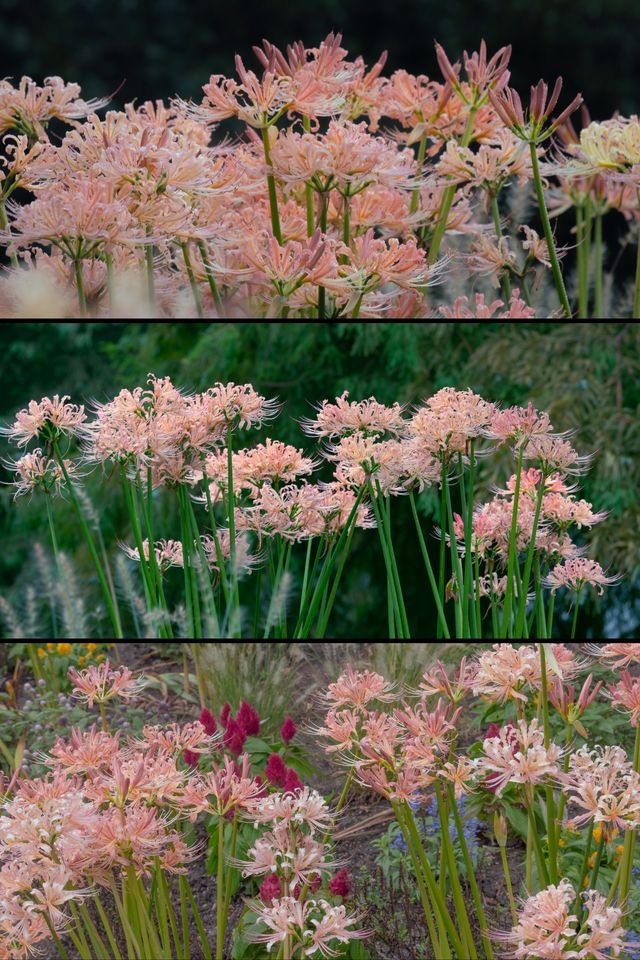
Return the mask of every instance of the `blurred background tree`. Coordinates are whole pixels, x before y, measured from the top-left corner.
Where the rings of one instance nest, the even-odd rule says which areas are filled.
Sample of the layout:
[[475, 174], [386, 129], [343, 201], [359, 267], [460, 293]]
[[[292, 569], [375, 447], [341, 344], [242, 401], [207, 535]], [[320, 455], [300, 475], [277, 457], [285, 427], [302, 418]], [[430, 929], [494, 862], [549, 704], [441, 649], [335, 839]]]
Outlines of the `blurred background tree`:
[[[596, 451], [592, 469], [582, 481], [583, 496], [612, 515], [585, 538], [591, 556], [625, 576], [622, 584], [581, 610], [580, 631], [590, 638], [636, 636], [640, 617], [640, 506], [637, 500], [640, 476], [640, 325], [630, 323], [321, 323], [120, 323], [6, 323], [0, 326], [0, 381], [3, 385], [0, 418], [7, 420], [30, 399], [57, 392], [70, 394], [75, 402], [110, 399], [119, 389], [142, 383], [148, 372], [171, 377], [179, 386], [200, 391], [217, 380], [253, 383], [266, 396], [278, 395], [284, 406], [271, 434], [301, 446], [307, 443], [297, 422], [315, 404], [348, 389], [354, 400], [374, 394], [382, 402], [416, 403], [446, 385], [473, 389], [490, 399], [506, 405], [531, 401], [550, 412], [556, 430], [576, 430], [574, 443], [581, 452]], [[330, 630], [341, 638], [379, 638], [385, 578], [382, 559], [365, 532], [354, 537], [353, 556]], [[11, 488], [4, 486], [0, 495], [0, 593], [18, 593], [34, 576], [29, 559], [35, 540], [48, 547], [46, 516], [36, 500], [11, 502]], [[394, 502], [394, 532], [414, 637], [429, 637], [435, 621], [421, 567], [414, 563], [417, 547], [407, 502]], [[96, 470], [88, 480], [88, 491], [99, 512], [107, 544], [126, 536], [126, 514], [114, 486]], [[74, 554], [84, 575], [90, 571], [71, 516], [59, 503], [55, 521], [61, 525], [62, 547]], [[493, 483], [503, 484], [514, 466], [506, 452], [491, 474], [483, 473], [486, 494]], [[177, 523], [168, 497], [157, 536], [177, 536]], [[437, 495], [427, 490], [419, 500], [430, 530], [436, 515]], [[260, 433], [249, 435], [249, 443], [260, 441]], [[559, 615], [556, 628], [568, 628]]]

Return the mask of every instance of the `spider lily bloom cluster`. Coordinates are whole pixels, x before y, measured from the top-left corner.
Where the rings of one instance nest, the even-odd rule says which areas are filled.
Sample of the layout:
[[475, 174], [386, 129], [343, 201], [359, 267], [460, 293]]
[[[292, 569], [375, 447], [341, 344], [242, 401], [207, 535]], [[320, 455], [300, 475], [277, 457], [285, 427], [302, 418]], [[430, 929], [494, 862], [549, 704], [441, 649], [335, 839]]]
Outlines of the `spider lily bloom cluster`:
[[[529, 108], [509, 85], [510, 46], [489, 55], [485, 46], [453, 63], [436, 43], [438, 77], [396, 69], [385, 75], [386, 53], [371, 67], [348, 54], [339, 35], [331, 34], [317, 46], [289, 45], [285, 53], [267, 41], [255, 49], [255, 68], [235, 56], [236, 77], [214, 74], [203, 84], [201, 101], [133, 102], [99, 116], [107, 101], [83, 101], [78, 86], [48, 77], [40, 87], [29, 78], [0, 82], [0, 239], [13, 265], [0, 282], [0, 303], [4, 316], [50, 315], [53, 302], [56, 316], [118, 317], [136, 311], [140, 317], [301, 318], [425, 319], [430, 317], [524, 319], [558, 310], [565, 317], [603, 316], [602, 216], [617, 209], [632, 223], [638, 218], [638, 118], [617, 118], [588, 125], [579, 137], [570, 121], [582, 97], [562, 101], [560, 78], [550, 94], [544, 80], [532, 87]], [[576, 210], [576, 298], [569, 298], [549, 217]], [[517, 185], [535, 197], [544, 237], [532, 225], [515, 222], [506, 199]], [[447, 303], [436, 284], [465, 272], [470, 288]], [[218, 126], [232, 120], [245, 126], [245, 135], [231, 143]], [[474, 290], [477, 275], [502, 288], [500, 299]], [[70, 127], [61, 140], [50, 138], [47, 125], [53, 117]], [[548, 270], [557, 293], [533, 303]], [[640, 317], [640, 266], [631, 311]], [[20, 188], [34, 197], [22, 205], [12, 195]]]
[[[244, 431], [262, 428], [275, 417], [279, 404], [258, 394], [250, 384], [220, 384], [191, 395], [151, 373], [145, 386], [122, 390], [111, 402], [95, 404], [93, 419], [64, 397], [31, 402], [3, 432], [22, 447], [32, 441], [43, 445], [8, 465], [17, 473], [15, 496], [36, 491], [45, 499], [56, 563], [59, 555], [52, 501], [58, 494], [71, 500], [95, 566], [114, 637], [123, 637], [122, 619], [101, 536], [98, 545], [86, 519], [78, 482], [89, 467], [99, 464], [120, 478], [133, 544], [120, 544], [127, 556], [138, 563], [146, 608], [147, 633], [172, 639], [175, 627], [187, 638], [241, 636], [252, 610], [252, 635], [305, 638], [326, 633], [356, 529], [376, 529], [387, 578], [387, 627], [390, 638], [410, 638], [410, 623], [393, 543], [391, 509], [410, 509], [436, 612], [438, 638], [553, 636], [556, 593], [567, 592], [573, 601], [572, 639], [576, 632], [581, 597], [592, 586], [597, 593], [620, 579], [583, 555], [584, 547], [573, 539], [607, 517], [578, 496], [572, 478], [582, 472], [590, 458], [579, 455], [565, 435], [555, 432], [547, 414], [529, 406], [503, 409], [471, 392], [446, 387], [417, 407], [385, 406], [373, 398], [352, 402], [347, 393], [319, 405], [315, 417], [301, 420], [302, 429], [320, 444], [315, 454], [270, 438], [252, 447], [242, 447]], [[505, 446], [511, 451], [516, 470], [486, 503], [475, 502], [481, 462]], [[439, 488], [439, 558], [435, 575], [415, 497], [426, 487]], [[179, 529], [162, 529], [171, 536], [157, 540], [153, 534], [168, 511], [157, 509], [160, 495], [179, 515]], [[639, 696], [629, 681], [614, 697], [614, 703], [632, 704], [634, 720], [640, 713]], [[296, 610], [291, 608], [293, 551], [299, 552], [302, 577]], [[166, 598], [182, 590], [184, 613], [173, 614]], [[504, 667], [514, 688], [521, 680], [517, 663]], [[76, 440], [80, 445], [81, 459], [66, 456]], [[322, 467], [325, 479], [313, 480], [312, 475]]]
[[[355, 781], [385, 798], [391, 804], [413, 864], [423, 906], [431, 956], [464, 959], [507, 955], [518, 960], [600, 960], [621, 955], [626, 947], [626, 927], [634, 914], [630, 895], [636, 833], [640, 823], [640, 733], [636, 737], [633, 763], [622, 748], [585, 744], [577, 749], [575, 739], [590, 737], [580, 720], [604, 690], [590, 675], [584, 679], [578, 699], [568, 681], [587, 671], [590, 664], [562, 644], [513, 645], [503, 642], [450, 670], [439, 662], [425, 673], [419, 688], [404, 699], [381, 675], [349, 669], [327, 692], [327, 719], [317, 732], [326, 742], [325, 751], [349, 769], [341, 804]], [[505, 813], [518, 804], [526, 810], [524, 899], [517, 905], [507, 858], [503, 855], [504, 878], [513, 920], [512, 930], [497, 931], [489, 926], [467, 842], [461, 798], [470, 797], [476, 811], [483, 808], [495, 814], [495, 836], [503, 853], [508, 830]], [[483, 741], [464, 753], [458, 742], [458, 729], [469, 698], [479, 695], [501, 709], [502, 716], [516, 721], [492, 726]], [[441, 856], [426, 854], [413, 811], [429, 803], [439, 811]], [[471, 898], [465, 899], [450, 833], [459, 839]], [[580, 867], [576, 865], [576, 852], [563, 850], [566, 831], [581, 836]], [[614, 643], [586, 649], [616, 667]], [[622, 656], [640, 660], [640, 644], [623, 644]], [[551, 738], [551, 726], [564, 731], [562, 747]], [[474, 938], [472, 922], [477, 921], [480, 933]], [[604, 870], [612, 860], [618, 870]]]
[[[124, 738], [105, 729], [71, 730], [70, 740], [59, 739], [42, 761], [51, 769], [44, 778], [31, 780], [16, 775], [8, 786], [3, 777], [0, 816], [0, 954], [8, 960], [19, 960], [35, 954], [68, 958], [61, 936], [68, 936], [83, 960], [120, 957], [119, 943], [129, 960], [170, 960], [177, 956], [190, 960], [189, 913], [193, 914], [205, 960], [224, 960], [230, 898], [229, 867], [242, 866], [246, 875], [268, 875], [272, 885], [261, 890], [262, 902], [252, 904], [256, 923], [263, 923], [269, 932], [255, 936], [256, 942], [285, 944], [286, 960], [313, 954], [335, 957], [335, 945], [368, 936], [342, 903], [334, 902], [349, 890], [345, 871], [328, 879], [322, 898], [311, 897], [335, 865], [328, 859], [328, 835], [334, 819], [321, 795], [299, 785], [283, 792], [251, 774], [249, 757], [245, 752], [235, 760], [220, 755], [213, 716], [204, 710], [201, 722], [144, 727], [141, 738]], [[190, 827], [203, 813], [217, 821], [221, 838], [225, 823], [243, 818], [260, 831], [245, 863], [225, 857], [222, 844], [217, 876], [217, 937], [215, 949], [207, 941], [200, 915], [187, 878], [188, 865], [202, 853]], [[124, 667], [112, 672], [107, 665], [69, 674], [75, 691], [87, 704], [134, 696], [140, 681]], [[244, 702], [236, 718], [252, 729], [256, 716]], [[194, 769], [186, 758], [208, 755], [207, 770]], [[281, 734], [291, 739], [296, 727], [289, 718]], [[86, 909], [90, 900], [96, 911]]]

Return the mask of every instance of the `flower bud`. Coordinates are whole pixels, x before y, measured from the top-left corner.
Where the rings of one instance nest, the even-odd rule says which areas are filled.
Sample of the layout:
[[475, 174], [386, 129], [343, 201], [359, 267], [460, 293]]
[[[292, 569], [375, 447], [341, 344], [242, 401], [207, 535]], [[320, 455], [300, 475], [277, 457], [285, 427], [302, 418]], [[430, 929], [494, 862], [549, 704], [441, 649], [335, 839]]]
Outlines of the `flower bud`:
[[494, 833], [496, 841], [501, 848], [507, 847], [508, 826], [506, 818], [502, 811], [496, 811], [494, 818]]

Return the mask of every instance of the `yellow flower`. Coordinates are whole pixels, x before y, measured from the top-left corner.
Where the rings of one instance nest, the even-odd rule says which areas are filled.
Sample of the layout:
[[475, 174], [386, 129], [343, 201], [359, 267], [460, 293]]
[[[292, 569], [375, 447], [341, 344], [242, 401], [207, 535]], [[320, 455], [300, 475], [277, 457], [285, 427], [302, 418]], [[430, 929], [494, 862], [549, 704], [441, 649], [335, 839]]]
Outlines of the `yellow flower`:
[[93, 654], [99, 645], [95, 643], [88, 643], [86, 644], [85, 645], [87, 650], [89, 654]]
[[68, 643], [59, 643], [57, 646], [57, 653], [61, 655], [69, 655], [72, 651], [72, 645]]
[[51, 642], [48, 642], [46, 645], [47, 649], [52, 653], [55, 647], [55, 644]]
[[567, 842], [563, 839], [560, 839], [559, 842], [559, 847], [561, 848], [565, 847], [566, 843]]
[[602, 835], [602, 825], [598, 825], [594, 830], [593, 834], [595, 841], [599, 843]]
[[618, 854], [620, 856], [624, 851], [624, 845], [619, 845], [617, 846], [616, 847], [616, 854]]
[[96, 659], [97, 662], [102, 662], [105, 658], [104, 654], [100, 653], [102, 654], [98, 654], [95, 659]]
[[39, 658], [43, 658], [47, 655], [45, 650], [44, 649], [40, 647], [37, 651]]
[[78, 659], [78, 665], [83, 667], [86, 661], [86, 657], [82, 655], [80, 655]]
[[595, 865], [596, 857], [596, 853], [592, 853], [590, 857], [588, 863], [589, 867], [593, 868]]

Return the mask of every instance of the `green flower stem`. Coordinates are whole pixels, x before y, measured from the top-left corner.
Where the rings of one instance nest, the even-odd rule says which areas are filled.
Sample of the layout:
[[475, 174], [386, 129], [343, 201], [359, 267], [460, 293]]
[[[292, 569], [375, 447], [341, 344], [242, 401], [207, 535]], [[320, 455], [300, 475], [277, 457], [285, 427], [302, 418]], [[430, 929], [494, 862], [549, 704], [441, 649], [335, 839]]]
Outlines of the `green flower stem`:
[[[450, 958], [451, 954], [446, 937], [446, 933], [442, 927], [442, 934], [440, 940], [434, 924], [434, 916], [426, 887], [418, 854], [406, 822], [402, 815], [399, 804], [392, 801], [392, 806], [402, 833], [406, 843], [413, 863], [428, 930], [435, 957]], [[436, 918], [439, 928], [443, 925], [436, 912]]]
[[543, 497], [545, 490], [546, 474], [543, 469], [536, 501], [532, 531], [525, 562], [524, 572], [522, 579], [522, 589], [521, 594], [518, 599], [518, 604], [515, 637], [521, 639], [524, 628], [525, 617], [527, 602], [527, 597], [531, 573], [535, 551], [536, 539], [541, 511]]
[[55, 440], [52, 447], [53, 454], [61, 469], [75, 509], [93, 562], [97, 573], [114, 631], [114, 636], [118, 639], [123, 639], [123, 634], [108, 585], [85, 517], [77, 495], [74, 489]]
[[600, 839], [597, 850], [594, 864], [590, 880], [590, 885], [589, 889], [596, 889], [604, 849], [606, 840], [606, 832], [603, 825], [602, 827]]
[[224, 950], [225, 929], [224, 920], [224, 897], [225, 893], [224, 882], [224, 818], [220, 813], [218, 816], [218, 846], [217, 869], [217, 903], [216, 926], [217, 935], [216, 940], [216, 960], [224, 960], [223, 954]]
[[580, 587], [576, 592], [571, 634], [572, 641], [575, 637], [577, 625], [578, 614], [579, 606], [579, 600], [581, 591]]
[[[226, 930], [232, 892], [232, 869], [228, 871], [225, 893], [223, 919], [224, 927]], [[234, 814], [232, 829], [230, 851], [230, 857], [231, 861], [235, 857], [238, 832], [238, 817]]]
[[267, 166], [267, 180], [269, 201], [273, 235], [281, 246], [283, 242], [279, 213], [277, 194], [275, 180], [272, 170], [269, 137], [269, 129], [266, 127], [262, 127], [262, 137], [266, 168]]
[[518, 923], [518, 919], [512, 884], [506, 851], [505, 847], [501, 845], [500, 848], [503, 871], [507, 888], [510, 908], [513, 924], [516, 927]]
[[396, 593], [398, 600], [398, 610], [400, 614], [404, 638], [410, 638], [410, 632], [406, 610], [401, 585], [398, 567], [392, 540], [391, 525], [391, 498], [387, 496], [386, 511], [386, 516], [384, 513], [384, 499], [379, 482], [376, 478], [376, 488], [379, 500], [382, 504], [381, 510], [385, 524], [385, 532], [387, 540], [387, 544], [392, 567], [392, 572], [394, 580]]
[[[428, 257], [428, 262], [431, 266], [437, 258], [440, 246], [446, 230], [450, 210], [454, 200], [458, 185], [454, 184], [446, 188], [443, 194], [436, 228], [433, 235]], [[460, 145], [464, 147], [468, 147], [472, 137], [474, 124], [478, 106], [474, 104], [470, 109]]]
[[199, 288], [194, 273], [191, 259], [188, 248], [188, 242], [181, 242], [180, 244], [193, 296], [197, 314], [201, 318], [204, 316], [203, 311]]
[[601, 213], [597, 212], [595, 216], [594, 241], [594, 308], [593, 319], [603, 319], [603, 256], [602, 233], [602, 222], [603, 218]]
[[[9, 223], [5, 207], [4, 199], [0, 199], [0, 226], [8, 232], [10, 231]], [[18, 267], [18, 259], [15, 250], [8, 254], [11, 264], [14, 268]]]
[[[322, 233], [326, 235], [327, 229], [327, 221], [329, 197], [329, 193], [326, 192], [319, 195], [320, 209], [318, 225]], [[318, 319], [324, 319], [326, 311], [326, 292], [324, 287], [320, 286], [318, 289]]]
[[187, 625], [187, 633], [189, 638], [195, 639], [196, 633], [193, 602], [192, 596], [191, 573], [189, 562], [189, 536], [182, 496], [183, 491], [180, 485], [177, 490], [180, 515], [181, 537], [183, 548], [183, 571]]
[[447, 791], [450, 807], [452, 811], [460, 845], [462, 851], [467, 877], [472, 893], [482, 937], [486, 960], [493, 960], [493, 952], [489, 934], [489, 929], [483, 907], [480, 893], [475, 876], [475, 872], [466, 840], [462, 821], [458, 808], [452, 784], [447, 782]]
[[191, 526], [200, 568], [198, 572], [200, 584], [204, 589], [204, 602], [208, 624], [217, 636], [221, 635], [215, 599], [215, 594], [209, 573], [207, 561], [191, 499], [189, 495], [185, 489], [185, 504], [187, 508], [188, 516]]
[[[427, 139], [427, 134], [425, 131], [420, 138], [417, 157], [417, 176], [418, 178], [422, 176], [426, 151]], [[418, 209], [419, 198], [420, 194], [420, 187], [416, 186], [413, 190], [410, 205], [410, 214], [416, 213]]]
[[406, 611], [402, 594], [398, 570], [390, 534], [386, 520], [386, 514], [384, 500], [379, 483], [376, 480], [377, 496], [373, 494], [373, 488], [369, 480], [372, 505], [378, 527], [387, 573], [391, 587], [392, 596], [394, 600], [398, 623], [400, 627], [401, 639], [408, 639], [410, 635]]
[[449, 832], [449, 812], [447, 806], [443, 801], [440, 785], [436, 781], [435, 789], [440, 821], [440, 830], [451, 886], [456, 912], [456, 919], [462, 936], [466, 942], [468, 953], [470, 960], [477, 960], [477, 955], [468, 916]]
[[592, 849], [594, 829], [594, 821], [591, 819], [587, 835], [582, 864], [579, 877], [577, 896], [573, 909], [580, 917], [582, 910], [582, 892], [586, 878], [588, 874], [588, 867]]
[[588, 198], [583, 203], [576, 207], [577, 233], [578, 251], [578, 318], [588, 320], [589, 271], [591, 228], [591, 217], [590, 204]]
[[317, 633], [318, 638], [323, 638], [328, 625], [328, 621], [331, 613], [346, 560], [349, 554], [351, 543], [356, 527], [355, 522], [351, 527], [338, 564], [335, 577]]
[[[549, 783], [545, 785], [546, 796], [547, 820], [548, 862], [548, 871], [551, 884], [557, 884], [558, 878], [556, 819], [555, 803], [553, 789]], [[550, 723], [548, 693], [548, 683], [545, 643], [539, 643], [539, 650], [541, 673], [541, 688], [543, 713], [545, 749], [549, 749], [551, 740], [550, 735]]]
[[74, 259], [74, 268], [79, 306], [81, 318], [87, 316], [87, 304], [82, 272], [82, 262], [78, 259]]
[[[491, 210], [497, 239], [499, 246], [503, 236], [498, 203], [497, 194], [491, 191]], [[511, 285], [508, 268], [502, 272], [501, 281], [501, 285], [503, 300], [507, 307], [511, 298]]]
[[[144, 554], [141, 532], [136, 508], [131, 487], [124, 464], [121, 464], [121, 476], [126, 506], [138, 552], [146, 603], [148, 612], [155, 606], [155, 589], [151, 579], [149, 564]], [[150, 543], [150, 553], [153, 548]]]
[[[439, 591], [440, 607], [443, 608], [445, 595], [445, 576], [446, 554], [446, 539], [445, 535], [446, 525], [446, 512], [445, 489], [447, 478], [446, 460], [443, 455], [442, 462], [441, 497], [440, 510], [440, 528], [441, 534], [440, 543], [439, 566]], [[437, 639], [441, 639], [443, 635], [441, 622], [439, 618], [437, 629]]]
[[513, 589], [514, 574], [517, 552], [517, 526], [520, 488], [524, 450], [524, 446], [521, 446], [519, 451], [514, 496], [508, 555], [507, 583], [501, 633], [501, 638], [506, 638], [511, 631], [511, 609]]
[[198, 241], [198, 247], [209, 285], [216, 306], [221, 316], [223, 316], [223, 306], [221, 297], [214, 277], [204, 241]]
[[[208, 479], [204, 460], [204, 456], [202, 459], [203, 481], [207, 506], [207, 510], [215, 546], [217, 559], [220, 573], [220, 581], [222, 588], [225, 602], [228, 606], [229, 596], [229, 589], [227, 583], [227, 574], [218, 535], [214, 509], [212, 504]], [[261, 572], [261, 568], [259, 568], [259, 575]]]
[[531, 829], [531, 837], [535, 854], [538, 869], [539, 879], [545, 887], [549, 885], [549, 876], [538, 833], [534, 809], [532, 791], [530, 794], [526, 786], [523, 792]]
[[413, 491], [409, 491], [409, 498], [415, 525], [427, 574], [438, 612], [438, 624], [443, 636], [447, 639], [451, 639], [447, 624], [441, 599], [422, 531], [415, 503]]
[[450, 537], [450, 544], [452, 568], [455, 577], [457, 598], [455, 603], [456, 635], [457, 638], [465, 638], [465, 633], [461, 598], [464, 583], [463, 579], [462, 566], [457, 548], [457, 542], [454, 531], [454, 522], [451, 503], [450, 486], [447, 481], [445, 491]]
[[436, 916], [440, 918], [459, 960], [469, 960], [462, 942], [449, 913], [445, 902], [436, 883], [431, 868], [420, 840], [413, 813], [408, 804], [402, 803], [407, 826], [416, 848], [423, 871], [425, 879], [435, 910]]
[[321, 601], [323, 592], [330, 576], [333, 557], [337, 554], [347, 538], [351, 524], [356, 522], [357, 511], [367, 488], [363, 485], [359, 491], [344, 528], [341, 533], [333, 551], [326, 559], [312, 597], [308, 613], [303, 624], [299, 619], [293, 634], [293, 639], [302, 639], [307, 637]]
[[558, 259], [543, 190], [542, 181], [537, 153], [537, 146], [536, 142], [530, 142], [530, 148], [533, 176], [538, 205], [550, 259], [553, 278], [562, 308], [567, 318], [571, 318], [572, 314]]
[[233, 434], [232, 427], [229, 423], [227, 430], [227, 471], [228, 493], [228, 516], [230, 547], [229, 563], [230, 571], [231, 616], [228, 618], [234, 637], [237, 630], [237, 620], [239, 612], [239, 597], [236, 552], [235, 525], [235, 503], [233, 469]]
[[[476, 611], [475, 606], [471, 600], [472, 560], [471, 541], [472, 537], [475, 470], [474, 440], [472, 438], [469, 445], [469, 462], [470, 466], [469, 481], [469, 490], [467, 500], [467, 507], [465, 527], [465, 558], [464, 581], [464, 608], [466, 612], [467, 620], [470, 624], [469, 637], [476, 637], [478, 630]], [[463, 476], [460, 480], [464, 487]]]
[[153, 493], [152, 470], [148, 465], [146, 478], [147, 486], [147, 494], [145, 498], [141, 476], [138, 471], [137, 477], [138, 493], [142, 504], [147, 536], [150, 545], [149, 556], [151, 572], [155, 580], [156, 592], [159, 604], [167, 615], [167, 621], [160, 629], [161, 635], [173, 639], [173, 632], [169, 618], [168, 607], [164, 591], [162, 574], [158, 565], [154, 546], [155, 542], [153, 532], [153, 506], [152, 497]]
[[[629, 894], [631, 887], [632, 873], [637, 837], [637, 830], [631, 830], [626, 833], [623, 854], [621, 859], [620, 874], [620, 883], [618, 901], [622, 906], [626, 916], [628, 915], [629, 901]], [[633, 765], [634, 772], [640, 773], [640, 724], [636, 729]]]

